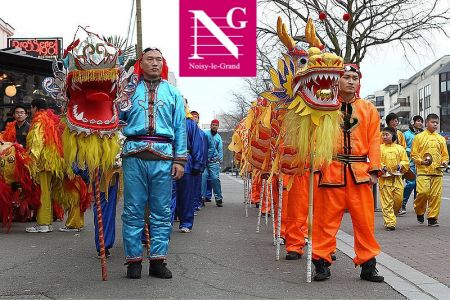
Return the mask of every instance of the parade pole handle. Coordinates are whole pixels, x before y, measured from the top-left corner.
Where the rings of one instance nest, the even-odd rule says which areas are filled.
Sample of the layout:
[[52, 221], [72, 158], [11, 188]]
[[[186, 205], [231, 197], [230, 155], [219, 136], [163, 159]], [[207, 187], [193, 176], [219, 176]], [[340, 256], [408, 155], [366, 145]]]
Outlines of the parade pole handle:
[[307, 267], [306, 282], [311, 284], [312, 270], [312, 249], [313, 245], [312, 241], [313, 219], [313, 210], [314, 188], [314, 151], [315, 147], [314, 140], [314, 136], [315, 128], [313, 128], [311, 132], [310, 147], [310, 167], [309, 182], [308, 205], [308, 237], [307, 260]]

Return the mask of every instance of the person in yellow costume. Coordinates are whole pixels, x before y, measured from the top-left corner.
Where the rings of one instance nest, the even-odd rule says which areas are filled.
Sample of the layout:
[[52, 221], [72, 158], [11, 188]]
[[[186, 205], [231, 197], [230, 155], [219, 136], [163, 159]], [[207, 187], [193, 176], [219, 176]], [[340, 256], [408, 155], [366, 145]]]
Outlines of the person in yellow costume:
[[396, 113], [391, 113], [386, 116], [386, 126], [394, 129], [396, 133], [397, 139], [395, 143], [399, 144], [400, 145], [404, 148], [406, 149], [406, 140], [403, 133], [399, 130], [398, 131], [399, 119]]
[[31, 109], [33, 117], [31, 126], [27, 138], [27, 149], [32, 160], [31, 168], [33, 177], [39, 184], [41, 188], [41, 196], [40, 194], [41, 205], [37, 211], [37, 224], [32, 227], [26, 228], [26, 232], [33, 233], [43, 233], [53, 231], [52, 222], [53, 222], [52, 203], [51, 191], [53, 182], [55, 177], [59, 178], [63, 178], [63, 150], [61, 136], [60, 119], [47, 106], [45, 99], [34, 99], [31, 104]]
[[449, 156], [445, 139], [436, 132], [439, 124], [439, 117], [435, 114], [429, 114], [426, 119], [426, 130], [416, 135], [413, 141], [411, 152], [411, 157], [414, 161], [417, 169], [417, 196], [414, 202], [414, 208], [417, 215], [417, 220], [420, 224], [424, 224], [424, 214], [428, 208], [428, 226], [439, 226], [438, 220], [440, 209], [442, 192], [443, 170], [448, 166]]
[[389, 231], [395, 230], [396, 224], [396, 215], [402, 206], [404, 185], [401, 175], [395, 175], [407, 171], [409, 168], [409, 160], [405, 148], [395, 143], [397, 139], [395, 128], [390, 127], [385, 127], [382, 131], [381, 158], [381, 164], [384, 175], [379, 180], [380, 200], [381, 202], [385, 228]]

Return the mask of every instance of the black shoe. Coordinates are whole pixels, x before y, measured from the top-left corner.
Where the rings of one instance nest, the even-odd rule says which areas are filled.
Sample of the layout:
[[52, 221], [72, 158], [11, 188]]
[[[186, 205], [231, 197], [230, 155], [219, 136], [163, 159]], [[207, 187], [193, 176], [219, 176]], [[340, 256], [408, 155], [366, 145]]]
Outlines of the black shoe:
[[433, 227], [438, 227], [439, 225], [439, 224], [436, 218], [428, 218], [428, 226]]
[[336, 255], [334, 252], [332, 255], [331, 253], [331, 257], [332, 261], [336, 261]]
[[323, 281], [330, 278], [331, 274], [329, 267], [331, 264], [328, 262], [322, 259], [316, 260], [313, 259], [312, 261], [315, 267], [315, 274], [313, 278], [314, 281]]
[[367, 281], [374, 282], [382, 282], [384, 281], [384, 277], [380, 275], [378, 275], [378, 271], [376, 268], [376, 260], [377, 259], [373, 258], [372, 259], [366, 262], [361, 265], [361, 271], [360, 278]]
[[223, 207], [223, 203], [222, 200], [217, 200], [216, 202], [216, 206], [219, 207]]
[[388, 231], [395, 231], [396, 227], [395, 229], [395, 226], [387, 226], [384, 228]]
[[417, 220], [419, 224], [423, 224], [424, 222], [424, 215], [417, 215]]
[[294, 251], [289, 251], [286, 256], [286, 260], [296, 260], [301, 259], [302, 255]]
[[141, 261], [137, 261], [133, 262], [128, 262], [124, 264], [127, 265], [127, 278], [132, 279], [140, 279], [141, 277], [142, 266]]
[[205, 202], [211, 202], [211, 199], [209, 199], [205, 198], [204, 201]]
[[172, 278], [172, 272], [166, 267], [167, 263], [164, 263], [162, 259], [157, 259], [159, 260], [151, 260], [150, 263], [149, 272], [149, 276], [151, 276], [160, 278], [164, 279], [168, 279]]

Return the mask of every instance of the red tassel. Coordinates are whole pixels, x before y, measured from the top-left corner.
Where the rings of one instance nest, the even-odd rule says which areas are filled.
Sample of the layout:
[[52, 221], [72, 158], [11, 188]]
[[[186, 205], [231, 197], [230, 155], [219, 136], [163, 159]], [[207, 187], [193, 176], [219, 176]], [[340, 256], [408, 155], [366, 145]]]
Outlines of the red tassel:
[[327, 18], [327, 14], [326, 13], [322, 11], [322, 12], [319, 13], [319, 19], [323, 21], [324, 20]]
[[346, 13], [343, 15], [343, 19], [345, 22], [349, 21], [351, 17], [350, 14]]

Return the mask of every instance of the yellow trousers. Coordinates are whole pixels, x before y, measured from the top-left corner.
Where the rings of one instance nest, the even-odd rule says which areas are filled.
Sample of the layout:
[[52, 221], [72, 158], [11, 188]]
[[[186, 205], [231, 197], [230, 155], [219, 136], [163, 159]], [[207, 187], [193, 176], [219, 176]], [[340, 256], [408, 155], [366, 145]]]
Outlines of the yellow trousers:
[[51, 194], [51, 183], [52, 177], [51, 172], [46, 171], [38, 172], [38, 182], [40, 186], [41, 190], [41, 197], [40, 195], [41, 206], [37, 210], [37, 224], [42, 225], [51, 225], [53, 221], [52, 203]]
[[387, 227], [396, 226], [396, 216], [400, 209], [402, 205], [403, 199], [403, 186], [401, 189], [397, 186], [389, 186], [383, 185], [385, 186], [380, 186], [380, 199], [384, 221], [384, 226]]
[[69, 210], [65, 225], [67, 228], [78, 229], [82, 229], [84, 226], [84, 215], [85, 214], [80, 211], [80, 206], [76, 205]]
[[424, 215], [428, 206], [428, 214], [427, 218], [433, 218], [437, 219], [439, 215], [441, 202], [443, 176], [434, 176], [418, 175], [416, 182], [416, 187], [417, 195], [414, 201], [414, 208], [417, 215]]

